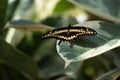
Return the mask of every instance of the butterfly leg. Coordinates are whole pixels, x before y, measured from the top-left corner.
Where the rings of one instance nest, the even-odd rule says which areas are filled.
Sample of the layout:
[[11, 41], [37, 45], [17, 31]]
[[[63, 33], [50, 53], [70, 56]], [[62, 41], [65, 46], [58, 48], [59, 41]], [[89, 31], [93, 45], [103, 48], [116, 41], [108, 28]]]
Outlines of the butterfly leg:
[[58, 45], [60, 45], [62, 41], [61, 39], [58, 43]]
[[68, 42], [70, 43], [70, 48], [73, 48], [73, 41]]

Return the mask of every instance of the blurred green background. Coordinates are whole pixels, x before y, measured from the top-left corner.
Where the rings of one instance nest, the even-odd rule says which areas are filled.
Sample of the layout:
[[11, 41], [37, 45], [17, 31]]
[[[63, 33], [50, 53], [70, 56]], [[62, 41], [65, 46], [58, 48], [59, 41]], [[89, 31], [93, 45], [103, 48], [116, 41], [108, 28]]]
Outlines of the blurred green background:
[[[0, 80], [97, 80], [120, 80], [120, 42], [120, 4], [120, 0], [63, 0], [0, 0]], [[82, 38], [75, 42], [75, 46], [73, 49], [69, 48], [69, 43], [62, 43], [62, 45], [57, 45], [55, 39], [42, 39], [41, 36], [53, 29], [61, 27], [67, 27], [69, 24], [74, 25], [84, 25], [90, 27], [94, 29], [98, 32], [97, 36], [93, 37], [88, 37]], [[69, 64], [65, 69], [64, 66], [68, 64]], [[67, 54], [64, 52], [69, 52]], [[68, 63], [71, 62], [71, 64]]]

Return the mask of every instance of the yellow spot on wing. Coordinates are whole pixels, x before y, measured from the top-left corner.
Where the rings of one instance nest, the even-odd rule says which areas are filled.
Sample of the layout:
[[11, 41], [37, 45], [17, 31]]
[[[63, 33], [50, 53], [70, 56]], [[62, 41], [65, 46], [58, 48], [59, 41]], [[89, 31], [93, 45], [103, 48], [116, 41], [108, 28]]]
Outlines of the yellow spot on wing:
[[[69, 32], [78, 32], [85, 33], [86, 31], [82, 29], [69, 29]], [[56, 31], [51, 34], [55, 35], [61, 33], [68, 32], [68, 29], [66, 29], [64, 30]]]
[[54, 35], [54, 37], [57, 37], [61, 39], [69, 41], [73, 40], [78, 37], [78, 34], [75, 35], [67, 37], [67, 36]]
[[[86, 31], [83, 29], [69, 29], [69, 33], [70, 32], [76, 32], [84, 34], [96, 34], [92, 31], [89, 31], [87, 27]], [[52, 33], [52, 35], [57, 35], [57, 34], [66, 32], [67, 34], [68, 30], [68, 29], [64, 29], [66, 30], [59, 30]]]

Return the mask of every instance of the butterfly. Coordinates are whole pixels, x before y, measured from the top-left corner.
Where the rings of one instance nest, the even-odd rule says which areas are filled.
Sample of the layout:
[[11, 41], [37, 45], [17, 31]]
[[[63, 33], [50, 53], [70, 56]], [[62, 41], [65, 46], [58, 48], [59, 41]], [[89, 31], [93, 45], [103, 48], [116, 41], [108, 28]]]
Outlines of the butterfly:
[[71, 44], [70, 47], [73, 47], [73, 42], [77, 39], [78, 39], [82, 36], [90, 36], [95, 35], [98, 33], [96, 31], [90, 28], [82, 26], [74, 26], [68, 25], [68, 27], [64, 27], [55, 29], [44, 35], [41, 37], [45, 39], [54, 38], [58, 40], [60, 40], [58, 44], [59, 46], [62, 40], [63, 41], [67, 41]]

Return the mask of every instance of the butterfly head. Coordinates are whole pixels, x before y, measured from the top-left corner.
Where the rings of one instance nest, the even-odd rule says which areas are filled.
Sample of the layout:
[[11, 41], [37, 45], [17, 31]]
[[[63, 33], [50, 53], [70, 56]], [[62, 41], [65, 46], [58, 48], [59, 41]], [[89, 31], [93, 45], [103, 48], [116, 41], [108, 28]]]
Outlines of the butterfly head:
[[51, 38], [52, 34], [52, 32], [50, 32], [42, 36], [43, 39]]

